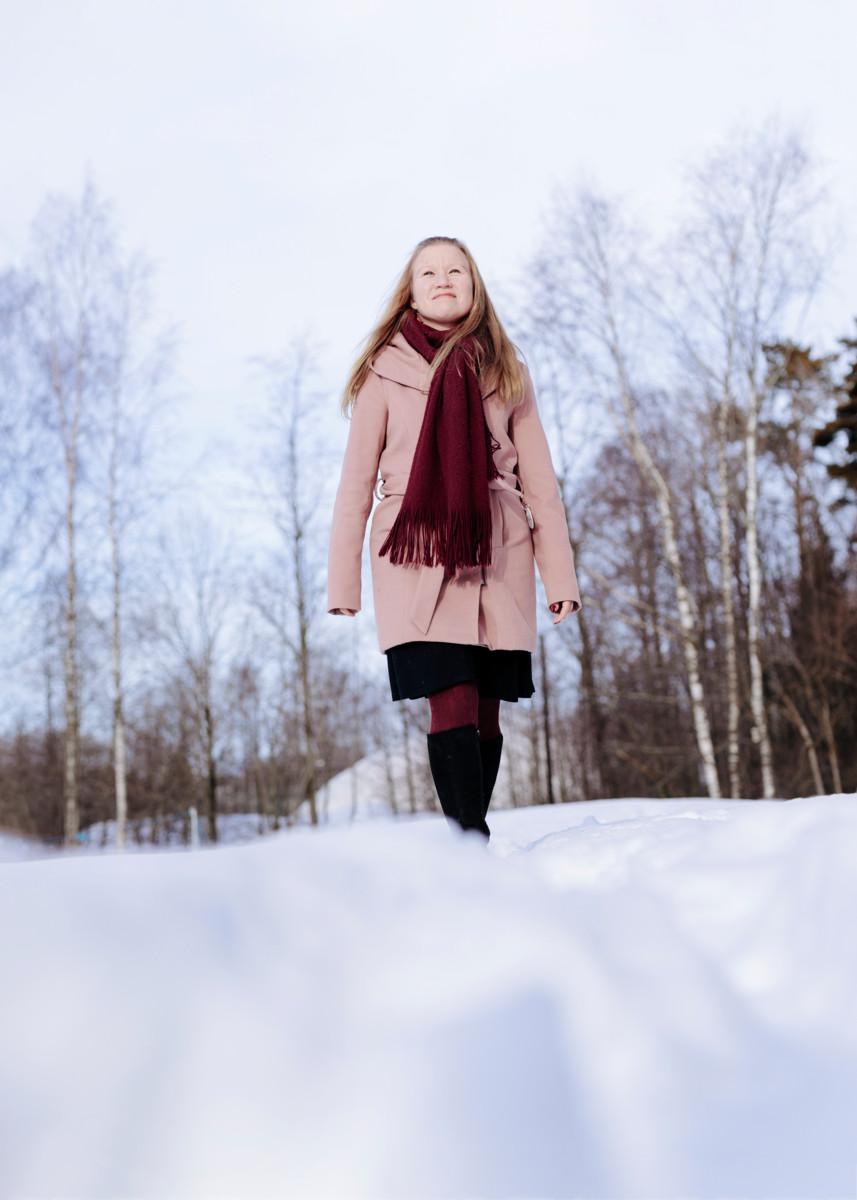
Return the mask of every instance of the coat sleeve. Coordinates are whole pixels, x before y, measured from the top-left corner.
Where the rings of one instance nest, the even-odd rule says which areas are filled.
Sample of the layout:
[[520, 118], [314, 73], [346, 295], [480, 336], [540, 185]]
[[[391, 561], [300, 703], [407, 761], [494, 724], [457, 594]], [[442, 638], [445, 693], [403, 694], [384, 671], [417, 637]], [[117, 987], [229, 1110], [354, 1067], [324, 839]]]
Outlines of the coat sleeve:
[[371, 368], [354, 401], [345, 453], [333, 510], [328, 557], [328, 583], [327, 612], [337, 608], [346, 608], [359, 611], [361, 607], [361, 563], [366, 524], [371, 509], [380, 456], [385, 444], [387, 421], [387, 404], [382, 380]]
[[526, 500], [532, 510], [535, 526], [532, 532], [534, 556], [549, 604], [566, 600], [573, 601], [572, 613], [582, 607], [566, 515], [551, 457], [547, 438], [539, 416], [532, 379], [526, 365], [522, 364], [526, 387], [524, 399], [513, 411], [511, 421], [512, 439], [517, 451], [517, 470]]

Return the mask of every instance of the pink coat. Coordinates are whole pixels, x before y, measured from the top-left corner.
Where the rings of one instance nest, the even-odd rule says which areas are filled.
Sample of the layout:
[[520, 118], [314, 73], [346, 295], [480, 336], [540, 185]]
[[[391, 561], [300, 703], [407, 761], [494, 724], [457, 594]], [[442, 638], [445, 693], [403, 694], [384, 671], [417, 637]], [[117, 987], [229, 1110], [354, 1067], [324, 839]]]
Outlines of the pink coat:
[[[408, 641], [441, 641], [534, 651], [537, 637], [535, 567], [537, 563], [548, 603], [571, 599], [577, 612], [581, 605], [566, 517], [529, 373], [525, 365], [526, 395], [521, 405], [510, 411], [492, 397], [494, 389], [487, 386], [483, 398], [486, 421], [501, 447], [493, 453], [501, 477], [489, 482], [493, 530], [492, 563], [448, 574], [443, 567], [395, 565], [377, 554], [400, 509], [427, 401], [429, 365], [399, 331], [376, 356], [355, 401], [332, 519], [328, 567], [328, 608], [361, 609], [361, 562], [365, 531], [377, 485], [381, 491], [370, 526], [370, 549], [375, 615], [380, 650]], [[521, 489], [535, 519], [532, 533], [519, 496]]]

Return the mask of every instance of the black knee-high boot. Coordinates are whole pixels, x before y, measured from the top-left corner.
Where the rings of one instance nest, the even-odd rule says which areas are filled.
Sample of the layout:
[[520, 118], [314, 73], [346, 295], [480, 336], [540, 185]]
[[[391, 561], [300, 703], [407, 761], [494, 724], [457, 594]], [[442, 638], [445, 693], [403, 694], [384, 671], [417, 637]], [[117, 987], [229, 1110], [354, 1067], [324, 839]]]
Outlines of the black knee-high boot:
[[465, 725], [427, 735], [428, 756], [433, 779], [442, 808], [448, 819], [455, 820], [464, 830], [475, 829], [489, 839], [490, 831], [484, 819], [483, 804], [482, 760], [479, 745], [479, 735], [475, 725]]
[[499, 769], [503, 743], [503, 735], [500, 734], [493, 738], [487, 739], [480, 738], [480, 751], [482, 763], [483, 789], [483, 818], [487, 813]]

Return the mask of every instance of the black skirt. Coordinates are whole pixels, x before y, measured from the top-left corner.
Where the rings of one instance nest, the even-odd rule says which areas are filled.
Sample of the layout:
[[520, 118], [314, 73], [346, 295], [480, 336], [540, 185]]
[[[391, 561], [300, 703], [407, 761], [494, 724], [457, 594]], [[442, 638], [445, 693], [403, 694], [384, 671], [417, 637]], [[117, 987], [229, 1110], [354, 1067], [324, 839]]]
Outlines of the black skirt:
[[523, 650], [492, 650], [483, 646], [442, 642], [413, 641], [390, 647], [386, 652], [392, 699], [396, 701], [424, 697], [458, 683], [475, 681], [480, 696], [516, 702], [521, 698], [530, 698], [534, 693], [531, 653]]

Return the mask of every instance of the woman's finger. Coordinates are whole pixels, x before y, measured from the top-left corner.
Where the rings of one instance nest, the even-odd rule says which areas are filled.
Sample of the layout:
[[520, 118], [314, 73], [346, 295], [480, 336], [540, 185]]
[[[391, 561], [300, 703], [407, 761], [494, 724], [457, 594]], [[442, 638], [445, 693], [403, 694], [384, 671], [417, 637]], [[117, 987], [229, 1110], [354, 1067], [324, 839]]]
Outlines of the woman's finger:
[[549, 606], [551, 611], [556, 614], [553, 624], [557, 624], [566, 618], [572, 608], [572, 601], [564, 601], [562, 602], [554, 602]]

